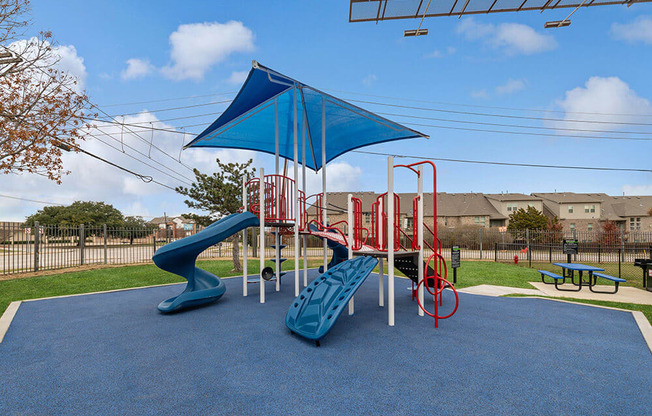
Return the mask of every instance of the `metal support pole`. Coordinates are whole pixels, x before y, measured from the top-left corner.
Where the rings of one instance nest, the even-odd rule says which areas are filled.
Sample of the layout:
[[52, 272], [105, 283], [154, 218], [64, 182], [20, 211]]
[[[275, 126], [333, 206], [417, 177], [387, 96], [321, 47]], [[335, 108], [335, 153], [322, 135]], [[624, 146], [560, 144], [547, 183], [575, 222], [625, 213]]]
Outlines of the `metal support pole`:
[[529, 263], [529, 267], [531, 267], [530, 254], [530, 228], [526, 229], [526, 240], [527, 246], [526, 244], [527, 250], [527, 256]]
[[[243, 296], [248, 296], [248, 290], [248, 253], [247, 228], [243, 232], [243, 237], [242, 242], [243, 248], [243, 273], [242, 288]], [[247, 203], [247, 191], [246, 186], [247, 178], [243, 176], [242, 189], [242, 194], [243, 212], [247, 212], [248, 208]]]
[[299, 296], [300, 288], [299, 263], [300, 253], [300, 245], [299, 234], [300, 218], [298, 196], [299, 189], [298, 187], [299, 175], [298, 166], [299, 162], [298, 157], [298, 124], [297, 101], [297, 95], [298, 91], [296, 86], [293, 91], [293, 109], [294, 121], [293, 125], [294, 143], [294, 189], [293, 198], [295, 223], [294, 232], [294, 247], [295, 257], [294, 268], [295, 272], [294, 276], [295, 284], [295, 297]]
[[79, 228], [79, 233], [80, 253], [80, 264], [83, 265], [85, 264], [85, 231], [84, 224], [81, 224]]
[[[322, 222], [324, 226], [328, 225], [327, 203], [326, 182], [326, 123], [325, 100], [322, 96], [322, 141], [321, 145], [322, 157], [322, 189], [323, 193], [322, 202]], [[327, 252], [327, 241], [324, 237], [323, 242], [323, 269], [325, 273], [328, 269]]]
[[[423, 165], [419, 165], [418, 168], [418, 215], [417, 222], [419, 251], [418, 262], [418, 282], [421, 282], [424, 278], [424, 227], [423, 222], [424, 218], [423, 183]], [[424, 285], [421, 284], [417, 293], [418, 299], [422, 306], [424, 303]], [[417, 307], [419, 317], [420, 316], [424, 316], [424, 312], [421, 307]]]
[[[307, 125], [306, 120], [305, 111], [302, 112], [303, 117], [302, 128], [302, 188], [304, 193], [304, 197], [307, 197], [306, 172], [306, 133]], [[307, 255], [307, 236], [303, 234], [303, 284], [305, 288], [307, 285], [307, 262], [308, 264]], [[304, 208], [307, 209], [306, 205], [305, 207], [306, 202], [304, 199]]]
[[34, 272], [39, 272], [39, 267], [40, 257], [39, 259], [40, 251], [40, 226], [38, 221], [35, 220], [33, 234], [34, 232], [33, 263], [33, 268]]
[[496, 241], [494, 244], [494, 261], [497, 262], [498, 262], [498, 244]]
[[395, 224], [394, 211], [393, 169], [393, 156], [389, 156], [387, 161], [388, 177], [388, 190], [387, 194], [388, 206], [388, 222], [387, 237], [388, 245], [387, 249], [388, 263], [388, 325], [393, 327], [395, 323], [394, 308], [394, 237], [394, 228]]
[[[347, 202], [348, 238], [348, 258], [351, 259], [353, 258], [353, 243], [354, 239], [353, 230], [353, 211], [352, 194], [348, 194], [347, 198]], [[354, 315], [354, 296], [352, 296], [350, 302], [349, 300], [348, 309], [349, 315]]]
[[259, 243], [259, 252], [260, 266], [259, 275], [260, 297], [260, 303], [265, 303], [265, 282], [262, 276], [262, 271], [265, 266], [265, 243], [264, 239], [265, 233], [264, 234], [265, 220], [265, 206], [264, 183], [265, 179], [264, 168], [261, 167], [260, 172], [259, 206], [259, 220], [260, 224]]
[[381, 258], [379, 258], [379, 265], [378, 263], [379, 271], [379, 306], [382, 307], [384, 306], [384, 260], [381, 256]]
[[107, 250], [107, 225], [105, 224], [103, 224], [103, 236], [104, 260], [104, 264], [107, 264], [107, 259], [108, 255]]

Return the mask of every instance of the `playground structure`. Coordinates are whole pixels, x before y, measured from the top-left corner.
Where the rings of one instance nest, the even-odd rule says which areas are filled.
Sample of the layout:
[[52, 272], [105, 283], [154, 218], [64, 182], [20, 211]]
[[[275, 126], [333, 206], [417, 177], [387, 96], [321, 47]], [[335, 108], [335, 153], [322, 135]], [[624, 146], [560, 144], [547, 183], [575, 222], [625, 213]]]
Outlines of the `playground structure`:
[[[334, 253], [332, 262], [327, 262], [327, 253], [324, 249], [324, 272], [344, 258], [335, 251], [346, 249], [350, 260], [355, 255], [378, 257], [380, 266], [379, 287], [379, 306], [384, 306], [384, 269], [383, 260], [387, 259], [387, 293], [388, 325], [394, 326], [395, 267], [413, 281], [413, 297], [417, 299], [419, 315], [427, 314], [435, 319], [435, 323], [452, 315], [440, 316], [437, 308], [442, 301], [442, 291], [447, 286], [456, 294], [454, 287], [447, 281], [447, 266], [441, 252], [441, 243], [437, 238], [436, 209], [436, 167], [431, 161], [394, 165], [393, 157], [388, 157], [388, 192], [379, 195], [371, 207], [372, 217], [371, 231], [364, 226], [362, 201], [349, 193], [347, 208], [347, 220], [328, 224], [324, 192], [306, 197], [303, 191], [293, 192], [295, 183], [292, 178], [277, 174], [266, 176], [262, 168], [259, 177], [243, 182], [243, 210], [259, 216], [260, 256], [261, 271], [264, 267], [265, 232], [268, 228], [275, 236], [275, 258], [271, 259], [275, 263], [274, 278], [268, 279], [262, 272], [258, 280], [248, 280], [246, 261], [243, 276], [243, 296], [248, 296], [248, 284], [259, 283], [260, 304], [265, 302], [265, 281], [275, 280], [277, 292], [281, 290], [282, 270], [281, 245], [278, 237], [281, 233], [300, 235], [303, 239], [295, 238], [295, 296], [299, 296], [300, 284], [299, 262], [303, 258], [303, 287], [308, 287], [307, 274], [306, 235], [313, 235], [323, 239], [325, 243], [330, 244]], [[407, 168], [417, 175], [418, 192], [411, 202], [414, 221], [411, 238], [400, 226], [401, 202], [399, 195], [393, 192], [393, 175], [396, 168]], [[423, 192], [424, 166], [433, 167], [433, 205], [435, 220], [431, 227], [423, 222]], [[424, 306], [424, 290], [435, 298], [435, 312], [429, 312]], [[245, 231], [243, 235], [243, 253], [247, 253], [248, 243]], [[434, 254], [425, 260], [424, 247], [429, 247]], [[354, 313], [354, 297], [349, 303], [349, 315]], [[432, 238], [432, 245], [424, 237], [425, 232]], [[315, 208], [314, 217], [309, 214], [310, 206]], [[401, 235], [405, 238], [407, 244], [401, 244]], [[303, 256], [299, 254], [303, 245]]]
[[[185, 147], [218, 147], [246, 149], [275, 154], [275, 173], [267, 175], [261, 166], [258, 177], [242, 180], [242, 206], [232, 223], [217, 223], [206, 229], [201, 242], [180, 240], [162, 255], [166, 259], [176, 250], [184, 254], [185, 267], [173, 266], [168, 269], [188, 279], [188, 287], [178, 298], [188, 298], [187, 303], [172, 299], [162, 303], [163, 312], [179, 310], [201, 301], [189, 294], [199, 290], [207, 290], [206, 303], [219, 298], [202, 283], [212, 281], [194, 267], [194, 260], [204, 245], [243, 231], [243, 261], [242, 294], [247, 297], [249, 284], [259, 284], [259, 303], [266, 303], [266, 281], [275, 281], [275, 291], [281, 291], [282, 276], [281, 235], [294, 235], [294, 305], [305, 304], [306, 293], [301, 294], [299, 263], [303, 256], [303, 285], [307, 294], [321, 282], [320, 290], [326, 287], [338, 288], [350, 281], [356, 286], [343, 288], [341, 296], [330, 295], [317, 298], [330, 302], [335, 297], [339, 300], [337, 314], [298, 314], [293, 322], [304, 328], [318, 326], [327, 329], [318, 333], [318, 338], [324, 336], [342, 311], [342, 302], [346, 299], [350, 316], [354, 314], [354, 293], [378, 261], [380, 267], [379, 290], [379, 306], [384, 306], [384, 259], [387, 259], [387, 309], [389, 326], [395, 325], [395, 266], [413, 281], [412, 293], [417, 302], [419, 316], [426, 314], [434, 318], [436, 328], [440, 319], [448, 318], [457, 310], [458, 300], [454, 286], [448, 282], [446, 264], [441, 253], [441, 243], [437, 238], [436, 201], [432, 228], [423, 223], [423, 165], [431, 165], [433, 172], [433, 195], [436, 195], [436, 168], [432, 162], [394, 165], [393, 156], [387, 159], [387, 192], [379, 196], [371, 207], [373, 219], [371, 231], [364, 227], [362, 201], [352, 195], [348, 196], [347, 220], [329, 224], [326, 185], [326, 166], [328, 162], [353, 149], [368, 145], [402, 139], [427, 136], [329, 95], [265, 67], [255, 62], [242, 88], [227, 110], [212, 124]], [[400, 227], [401, 198], [394, 192], [394, 172], [395, 168], [407, 168], [417, 175], [418, 193], [412, 201], [413, 233], [411, 239]], [[307, 269], [306, 235], [315, 235], [323, 240], [323, 275], [309, 285]], [[246, 227], [258, 227], [260, 275], [256, 280], [248, 280], [247, 253], [248, 247]], [[312, 195], [306, 193], [306, 168], [322, 172], [322, 192]], [[443, 291], [448, 286], [455, 295], [455, 307], [449, 315], [441, 316], [438, 310], [443, 301]], [[268, 231], [274, 235], [274, 269], [265, 268], [265, 236]], [[293, 161], [293, 178], [280, 173], [280, 157]], [[429, 312], [424, 305], [424, 289], [434, 298], [434, 312]], [[426, 244], [435, 253], [424, 262], [424, 248]], [[355, 255], [377, 258], [376, 262], [353, 259]], [[286, 321], [291, 331], [302, 334], [306, 332], [293, 327]], [[302, 169], [302, 189], [299, 189], [299, 165]], [[327, 248], [333, 249], [333, 258], [329, 264]], [[401, 233], [410, 242], [404, 247], [401, 242]], [[424, 237], [424, 230], [432, 237], [432, 245]], [[338, 273], [329, 273], [329, 265], [334, 266]], [[309, 213], [310, 207], [315, 207], [314, 218]], [[322, 321], [333, 319], [327, 326]], [[274, 140], [267, 140], [273, 132]]]

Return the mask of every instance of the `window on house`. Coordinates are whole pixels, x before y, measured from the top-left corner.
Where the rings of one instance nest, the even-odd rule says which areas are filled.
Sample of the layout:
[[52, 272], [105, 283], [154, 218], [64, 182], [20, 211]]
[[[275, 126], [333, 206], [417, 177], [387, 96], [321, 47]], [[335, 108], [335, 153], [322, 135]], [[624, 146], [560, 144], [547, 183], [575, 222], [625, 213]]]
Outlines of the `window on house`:
[[573, 206], [570, 206], [569, 204], [568, 209], [568, 213], [573, 213]]
[[587, 229], [589, 232], [593, 231], [593, 225], [592, 223], [588, 223], [587, 228]]
[[534, 203], [528, 203], [528, 207], [534, 207]]
[[444, 217], [444, 225], [447, 226], [448, 226], [448, 218], [446, 217]]
[[591, 205], [590, 211], [591, 213], [595, 213], [595, 205]]
[[507, 206], [507, 211], [517, 211], [518, 209], [518, 204], [514, 203], [508, 203]]
[[570, 223], [570, 229], [573, 230], [575, 229], [575, 223]]
[[480, 225], [484, 227], [485, 225], [485, 217], [476, 217], [475, 216], [474, 221], [476, 225]]
[[412, 229], [413, 225], [413, 218], [407, 218], [406, 224], [406, 228], [408, 229]]
[[585, 213], [589, 213], [590, 211], [589, 205], [585, 205], [584, 207]]
[[364, 222], [367, 223], [371, 222], [372, 217], [371, 219], [371, 213], [364, 213]]
[[637, 231], [641, 229], [641, 219], [640, 217], [636, 218], [632, 217], [631, 219], [630, 217], [630, 230], [632, 230]]

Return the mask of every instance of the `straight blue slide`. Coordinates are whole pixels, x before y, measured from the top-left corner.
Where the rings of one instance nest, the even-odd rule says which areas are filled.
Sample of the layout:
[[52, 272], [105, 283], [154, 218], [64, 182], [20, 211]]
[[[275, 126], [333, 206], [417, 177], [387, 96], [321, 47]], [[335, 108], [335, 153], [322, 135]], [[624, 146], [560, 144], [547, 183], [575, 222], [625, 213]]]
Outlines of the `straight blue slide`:
[[332, 328], [334, 324], [354, 294], [379, 262], [375, 257], [363, 256], [340, 263], [320, 276], [304, 289], [291, 305], [286, 315], [285, 322], [290, 331], [308, 339], [319, 342]]
[[[332, 250], [333, 254], [331, 260], [328, 264], [328, 269], [329, 269], [342, 262], [348, 259], [348, 249], [345, 245], [341, 244], [336, 241], [326, 238], [328, 248]], [[313, 233], [319, 229], [313, 224], [309, 224], [309, 228]], [[323, 265], [319, 267], [319, 273], [323, 273]], [[336, 234], [336, 231], [332, 230], [327, 231]], [[318, 236], [319, 238], [324, 239], [324, 237]]]
[[161, 302], [158, 306], [159, 311], [165, 313], [176, 312], [184, 309], [201, 305], [216, 301], [224, 294], [226, 289], [224, 284], [219, 277], [195, 266], [197, 256], [209, 247], [220, 242], [234, 234], [246, 228], [259, 225], [259, 218], [250, 212], [230, 214], [195, 234], [165, 245], [156, 251], [153, 257], [154, 263], [161, 269], [178, 275], [185, 278], [188, 282], [184, 291], [179, 295]]

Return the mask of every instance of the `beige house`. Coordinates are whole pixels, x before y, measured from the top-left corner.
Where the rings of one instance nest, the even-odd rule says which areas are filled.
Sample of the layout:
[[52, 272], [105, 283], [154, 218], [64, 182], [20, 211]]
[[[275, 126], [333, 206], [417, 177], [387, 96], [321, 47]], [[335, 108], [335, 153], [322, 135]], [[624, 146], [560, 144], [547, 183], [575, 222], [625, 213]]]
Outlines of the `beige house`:
[[496, 226], [500, 227], [509, 225], [509, 216], [520, 209], [526, 210], [530, 207], [535, 207], [538, 211], [543, 212], [543, 202], [541, 198], [535, 196], [518, 193], [506, 193], [502, 194], [486, 194], [485, 196], [499, 213], [507, 218], [501, 223], [498, 219], [492, 223], [492, 227]]
[[167, 227], [169, 238], [182, 238], [193, 234], [198, 231], [198, 225], [193, 220], [180, 216], [171, 216], [169, 217], [156, 217], [151, 220], [150, 223], [158, 226], [159, 229], [156, 236], [157, 239], [167, 237], [165, 231]]

